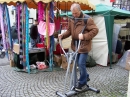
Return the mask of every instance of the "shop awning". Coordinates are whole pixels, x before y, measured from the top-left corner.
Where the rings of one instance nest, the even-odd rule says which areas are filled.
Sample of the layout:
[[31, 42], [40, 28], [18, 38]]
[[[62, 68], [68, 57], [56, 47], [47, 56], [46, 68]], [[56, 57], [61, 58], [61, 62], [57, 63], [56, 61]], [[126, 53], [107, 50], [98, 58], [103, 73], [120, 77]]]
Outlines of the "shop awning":
[[56, 5], [58, 9], [65, 10], [70, 10], [70, 8], [71, 4], [75, 2], [80, 4], [82, 10], [95, 10], [95, 6], [92, 4], [87, 0], [0, 0], [0, 3], [4, 3], [5, 2], [9, 5], [14, 5], [15, 6], [17, 1], [22, 2], [26, 2], [29, 8], [32, 8], [37, 9], [37, 2], [41, 1], [45, 3], [48, 3], [52, 1], [56, 2]]
[[29, 8], [32, 8], [37, 9], [37, 2], [41, 1], [45, 3], [48, 3], [52, 1], [53, 0], [0, 0], [0, 3], [4, 3], [5, 1], [8, 5], [12, 5], [16, 6], [16, 2], [19, 2], [17, 1], [22, 2], [26, 2]]
[[56, 5], [59, 9], [64, 10], [70, 10], [70, 7], [72, 3], [76, 3], [80, 4], [81, 9], [84, 10], [95, 10], [95, 6], [87, 0], [54, 0], [56, 3], [57, 1]]

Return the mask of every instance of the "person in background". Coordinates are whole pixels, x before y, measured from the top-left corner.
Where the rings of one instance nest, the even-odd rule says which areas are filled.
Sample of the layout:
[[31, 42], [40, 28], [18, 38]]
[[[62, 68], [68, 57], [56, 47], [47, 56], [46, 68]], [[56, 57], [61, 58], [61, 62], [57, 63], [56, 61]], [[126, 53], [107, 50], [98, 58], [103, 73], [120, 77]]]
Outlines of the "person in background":
[[118, 40], [117, 41], [115, 53], [111, 53], [113, 54], [113, 59], [112, 64], [114, 64], [118, 61], [118, 57], [122, 52], [123, 54], [122, 49], [122, 42], [120, 36], [118, 36]]
[[18, 43], [18, 34], [16, 26], [16, 23], [13, 23], [13, 26], [11, 28], [11, 34], [13, 43]]
[[40, 42], [40, 36], [38, 32], [38, 27], [37, 29], [38, 21], [36, 20], [35, 19], [34, 23], [30, 28], [30, 36], [31, 46], [32, 48], [36, 47], [36, 44]]
[[[91, 42], [91, 40], [97, 35], [98, 31], [98, 29], [92, 18], [89, 16], [88, 20], [87, 18], [87, 23], [84, 23], [84, 20], [82, 18], [86, 18], [84, 17], [88, 16], [82, 13], [80, 5], [76, 3], [75, 3], [71, 5], [71, 9], [70, 9], [72, 13], [73, 17], [73, 18], [68, 20], [68, 26], [67, 31], [63, 33], [58, 35], [59, 40], [60, 39], [64, 39], [70, 36], [70, 35], [72, 36], [71, 39], [72, 37], [71, 46], [72, 50], [75, 51], [75, 47], [76, 47], [75, 41], [79, 42], [80, 39], [81, 41], [81, 43], [78, 51], [77, 60], [78, 65], [80, 73], [80, 75], [79, 79], [78, 84], [75, 88], [75, 90], [79, 92], [83, 90], [84, 87], [88, 87], [87, 82], [87, 76], [88, 74], [86, 70], [86, 61], [88, 54], [88, 53], [91, 49], [92, 40]], [[86, 27], [83, 33], [81, 33], [82, 30], [85, 25]], [[76, 18], [80, 18], [82, 19], [74, 19]]]

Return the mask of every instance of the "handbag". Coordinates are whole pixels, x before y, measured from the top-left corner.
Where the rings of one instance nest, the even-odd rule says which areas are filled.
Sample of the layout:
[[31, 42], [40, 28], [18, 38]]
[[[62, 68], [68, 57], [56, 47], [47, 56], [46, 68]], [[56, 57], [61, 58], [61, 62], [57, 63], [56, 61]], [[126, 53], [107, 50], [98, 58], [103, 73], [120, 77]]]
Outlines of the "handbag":
[[97, 65], [97, 64], [94, 59], [90, 56], [88, 54], [86, 62], [86, 67], [93, 67]]
[[[45, 37], [46, 33], [46, 22], [44, 21], [40, 21], [38, 25], [38, 30], [39, 34], [44, 35]], [[49, 23], [49, 31], [48, 35], [50, 36], [53, 35], [53, 34], [55, 30], [55, 23], [53, 22], [54, 23]], [[54, 20], [53, 19], [53, 21], [54, 21]]]

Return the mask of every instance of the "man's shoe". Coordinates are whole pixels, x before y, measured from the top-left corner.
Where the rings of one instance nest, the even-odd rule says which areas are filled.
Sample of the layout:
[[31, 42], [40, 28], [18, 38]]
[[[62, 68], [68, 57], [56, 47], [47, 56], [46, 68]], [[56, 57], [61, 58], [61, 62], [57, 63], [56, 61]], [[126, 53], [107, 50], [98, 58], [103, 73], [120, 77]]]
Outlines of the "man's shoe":
[[87, 77], [87, 82], [91, 80], [89, 79], [91, 78]]
[[89, 86], [85, 84], [81, 85], [83, 84], [78, 84], [77, 88], [76, 86], [75, 89], [77, 92], [81, 92], [81, 91], [89, 89]]

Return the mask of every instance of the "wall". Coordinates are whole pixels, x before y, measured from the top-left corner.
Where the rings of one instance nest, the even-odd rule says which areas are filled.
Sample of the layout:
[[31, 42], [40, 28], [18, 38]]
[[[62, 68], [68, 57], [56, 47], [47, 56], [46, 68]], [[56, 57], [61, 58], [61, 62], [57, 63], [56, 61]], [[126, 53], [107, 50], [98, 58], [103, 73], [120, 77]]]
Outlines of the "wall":
[[112, 6], [112, 2], [111, 4], [110, 0], [89, 0], [89, 2], [90, 2], [94, 5], [100, 4], [100, 3]]

